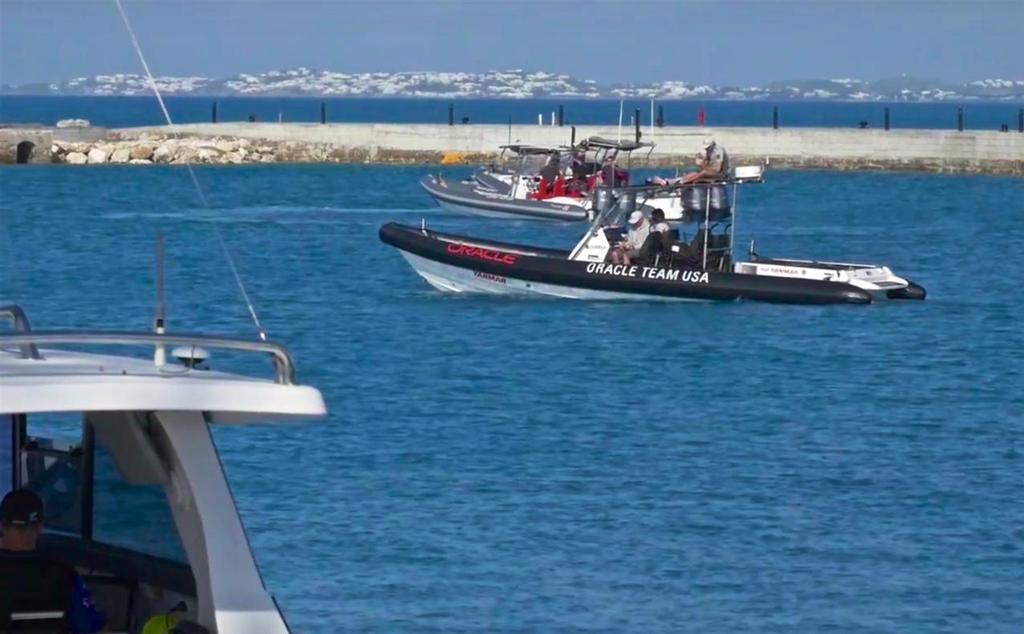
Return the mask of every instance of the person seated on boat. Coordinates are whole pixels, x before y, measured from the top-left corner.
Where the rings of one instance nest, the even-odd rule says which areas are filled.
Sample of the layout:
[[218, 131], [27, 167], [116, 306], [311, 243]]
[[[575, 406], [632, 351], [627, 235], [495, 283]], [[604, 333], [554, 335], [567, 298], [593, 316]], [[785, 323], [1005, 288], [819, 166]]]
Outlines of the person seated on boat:
[[651, 225], [641, 211], [637, 210], [632, 212], [628, 219], [629, 229], [624, 240], [620, 242], [611, 250], [611, 259], [614, 264], [624, 264], [629, 265], [641, 259], [651, 231]]
[[588, 165], [586, 159], [585, 151], [581, 149], [576, 149], [572, 154], [569, 167], [573, 178], [580, 180], [584, 180], [590, 175], [592, 170], [588, 169]]
[[699, 170], [680, 177], [669, 179], [654, 177], [650, 180], [653, 184], [662, 186], [719, 180], [724, 178], [728, 175], [729, 167], [729, 160], [728, 155], [724, 147], [716, 143], [713, 137], [707, 136], [703, 142], [703, 151], [696, 154], [696, 162]]
[[655, 208], [651, 213], [651, 233], [666, 233], [670, 232], [672, 228], [666, 220], [665, 215], [663, 210], [659, 208]]
[[36, 550], [43, 526], [43, 502], [36, 493], [26, 488], [9, 492], [0, 503], [0, 607], [0, 623], [10, 618], [12, 612], [52, 612], [63, 611], [63, 631], [91, 634], [102, 631], [106, 624], [106, 615], [97, 609], [88, 590], [72, 566], [41, 555]]
[[548, 156], [545, 164], [541, 169], [539, 173], [540, 181], [534, 198], [539, 200], [552, 196], [552, 190], [561, 173], [558, 156], [555, 152]]
[[628, 184], [628, 173], [624, 170], [617, 169], [614, 158], [615, 157], [609, 156], [604, 159], [605, 160], [599, 173], [599, 184], [614, 187], [624, 186]]
[[566, 194], [570, 196], [581, 197], [585, 195], [589, 189], [587, 184], [590, 172], [587, 168], [585, 153], [581, 150], [574, 150], [570, 156], [565, 173], [566, 183]]
[[553, 183], [557, 177], [561, 175], [561, 170], [559, 160], [557, 153], [550, 153], [545, 164], [540, 171], [539, 176], [550, 183]]

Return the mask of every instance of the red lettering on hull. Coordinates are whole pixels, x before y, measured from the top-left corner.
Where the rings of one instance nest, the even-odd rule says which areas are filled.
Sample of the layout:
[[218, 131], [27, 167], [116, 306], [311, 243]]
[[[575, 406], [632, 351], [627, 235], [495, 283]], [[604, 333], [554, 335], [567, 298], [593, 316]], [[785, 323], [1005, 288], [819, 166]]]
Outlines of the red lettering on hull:
[[449, 254], [471, 257], [506, 265], [512, 265], [516, 263], [518, 256], [513, 254], [505, 253], [488, 249], [461, 244], [451, 243], [447, 245], [447, 250]]

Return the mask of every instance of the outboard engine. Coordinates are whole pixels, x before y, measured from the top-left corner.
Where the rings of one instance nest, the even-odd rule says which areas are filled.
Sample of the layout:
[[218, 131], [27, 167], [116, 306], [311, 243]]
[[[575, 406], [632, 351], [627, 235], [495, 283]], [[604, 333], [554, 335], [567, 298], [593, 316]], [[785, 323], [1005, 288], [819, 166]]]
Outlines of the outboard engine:
[[[684, 189], [682, 193], [683, 218], [685, 222], [702, 222], [707, 211], [710, 221], [716, 221], [728, 217], [731, 212], [731, 204], [726, 187], [721, 185], [714, 185], [710, 186], [700, 186]], [[709, 195], [710, 197], [710, 209], [707, 208]]]
[[625, 191], [620, 193], [616, 203], [622, 215], [627, 216], [631, 213], [636, 210], [637, 195], [635, 191]]
[[602, 214], [610, 208], [614, 201], [611, 189], [606, 187], [599, 187], [594, 189], [592, 196], [592, 212], [596, 215]]

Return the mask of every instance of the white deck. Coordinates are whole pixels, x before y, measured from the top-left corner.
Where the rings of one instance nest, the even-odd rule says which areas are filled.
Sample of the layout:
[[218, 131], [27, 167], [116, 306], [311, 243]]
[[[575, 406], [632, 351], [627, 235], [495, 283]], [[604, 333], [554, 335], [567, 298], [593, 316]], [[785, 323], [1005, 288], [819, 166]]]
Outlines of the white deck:
[[308, 386], [280, 384], [268, 379], [257, 379], [209, 370], [189, 369], [172, 360], [166, 365], [158, 368], [151, 359], [100, 355], [53, 349], [40, 350], [44, 359], [24, 359], [18, 349], [0, 349], [0, 413], [187, 410], [207, 412], [210, 422], [237, 423], [325, 416], [325, 402], [317, 389]]

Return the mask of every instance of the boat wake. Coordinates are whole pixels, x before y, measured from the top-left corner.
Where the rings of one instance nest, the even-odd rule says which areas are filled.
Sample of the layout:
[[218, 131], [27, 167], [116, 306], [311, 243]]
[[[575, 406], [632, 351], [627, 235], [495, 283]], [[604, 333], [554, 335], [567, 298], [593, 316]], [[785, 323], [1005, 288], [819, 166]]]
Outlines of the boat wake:
[[251, 206], [196, 208], [173, 211], [114, 211], [103, 214], [101, 219], [119, 221], [123, 220], [134, 221], [145, 219], [166, 219], [192, 222], [230, 224], [246, 224], [254, 222], [273, 222], [283, 224], [334, 224], [346, 221], [346, 218], [365, 216], [376, 218], [382, 215], [434, 215], [440, 212], [439, 208], [433, 207], [414, 209], [376, 208], [346, 208], [327, 206], [315, 207], [286, 206]]

